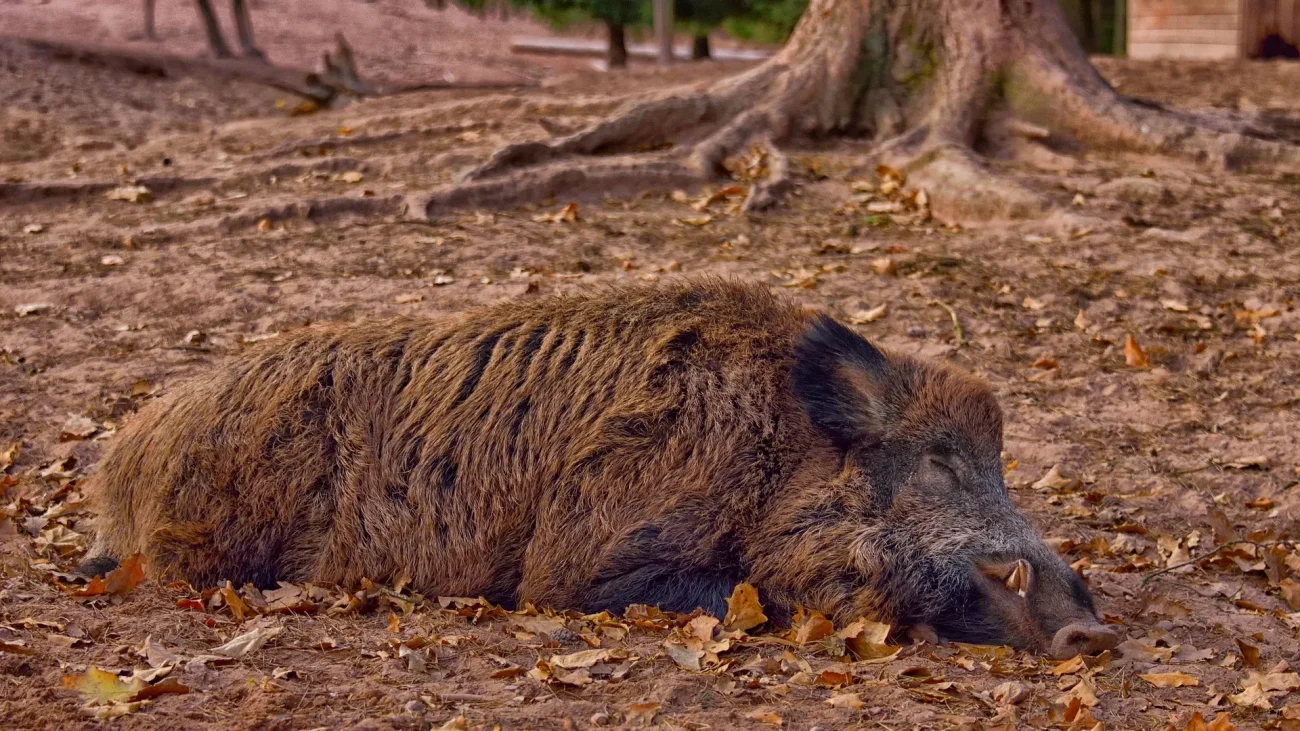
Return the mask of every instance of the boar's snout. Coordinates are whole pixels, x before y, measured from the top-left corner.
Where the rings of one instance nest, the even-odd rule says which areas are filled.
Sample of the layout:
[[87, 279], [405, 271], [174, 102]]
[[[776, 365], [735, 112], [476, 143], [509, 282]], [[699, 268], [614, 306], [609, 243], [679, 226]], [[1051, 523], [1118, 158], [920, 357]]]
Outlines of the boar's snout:
[[976, 560], [976, 572], [981, 588], [977, 612], [984, 612], [985, 620], [975, 623], [965, 620], [967, 626], [975, 625], [984, 631], [979, 639], [1047, 653], [1058, 659], [1098, 653], [1114, 648], [1120, 641], [1118, 634], [1098, 621], [1092, 597], [1080, 576], [1061, 560], [1044, 551], [1027, 551], [1028, 558]]
[[1056, 632], [1051, 644], [1050, 653], [1056, 659], [1065, 660], [1080, 655], [1089, 655], [1112, 649], [1119, 643], [1119, 635], [1111, 629], [1096, 623], [1075, 623], [1064, 627]]

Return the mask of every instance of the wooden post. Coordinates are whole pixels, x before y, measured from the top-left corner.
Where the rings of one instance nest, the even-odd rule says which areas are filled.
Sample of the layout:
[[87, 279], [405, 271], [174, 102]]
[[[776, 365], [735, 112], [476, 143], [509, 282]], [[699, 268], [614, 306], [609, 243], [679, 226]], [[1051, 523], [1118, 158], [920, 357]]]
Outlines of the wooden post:
[[673, 62], [673, 28], [674, 24], [673, 9], [673, 0], [653, 0], [653, 13], [654, 27], [659, 63], [665, 66]]
[[1126, 0], [1115, 0], [1114, 9], [1114, 16], [1113, 56], [1124, 57], [1128, 56], [1127, 47], [1127, 29], [1129, 20]]

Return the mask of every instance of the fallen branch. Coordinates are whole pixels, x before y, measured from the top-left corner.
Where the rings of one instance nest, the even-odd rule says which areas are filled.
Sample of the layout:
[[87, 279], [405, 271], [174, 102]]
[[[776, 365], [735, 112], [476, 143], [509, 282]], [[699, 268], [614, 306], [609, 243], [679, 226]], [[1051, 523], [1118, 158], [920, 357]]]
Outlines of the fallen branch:
[[337, 49], [323, 55], [323, 70], [309, 71], [277, 66], [257, 60], [229, 58], [186, 57], [154, 52], [126, 50], [37, 39], [0, 37], [4, 41], [24, 46], [53, 60], [67, 61], [162, 78], [203, 77], [263, 85], [305, 98], [322, 107], [328, 106], [341, 95], [357, 97], [384, 96], [421, 91], [452, 89], [507, 89], [534, 86], [533, 82], [511, 81], [493, 81], [472, 83], [434, 82], [405, 85], [386, 85], [363, 82], [358, 74], [351, 49], [340, 34], [337, 38]]
[[1259, 549], [1267, 549], [1281, 544], [1286, 541], [1274, 541], [1262, 543], [1245, 539], [1229, 541], [1217, 547], [1200, 557], [1187, 561], [1178, 563], [1150, 573], [1140, 582], [1139, 589], [1145, 589], [1149, 582], [1158, 577], [1184, 567], [1195, 565], [1216, 555], [1227, 548], [1239, 545], [1252, 545]]

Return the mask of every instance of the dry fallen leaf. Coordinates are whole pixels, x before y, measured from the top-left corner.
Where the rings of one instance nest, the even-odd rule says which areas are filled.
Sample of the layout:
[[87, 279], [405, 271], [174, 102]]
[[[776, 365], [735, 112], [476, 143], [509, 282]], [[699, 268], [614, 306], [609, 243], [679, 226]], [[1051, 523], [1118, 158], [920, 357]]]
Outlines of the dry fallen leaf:
[[780, 726], [783, 724], [782, 718], [779, 714], [769, 711], [757, 710], [746, 714], [746, 718], [759, 723]]
[[852, 667], [846, 664], [837, 664], [820, 671], [813, 680], [813, 684], [819, 687], [824, 687], [835, 688], [852, 684], [853, 680]]
[[425, 672], [427, 664], [423, 653], [418, 650], [403, 644], [398, 646], [398, 658], [406, 661], [407, 670], [413, 673], [421, 673]]
[[548, 658], [547, 662], [553, 667], [565, 669], [572, 669], [589, 668], [599, 663], [610, 661], [619, 661], [628, 658], [626, 651], [606, 649], [593, 649], [565, 655], [558, 655]]
[[1244, 665], [1248, 668], [1258, 668], [1260, 659], [1260, 651], [1258, 647], [1249, 644], [1239, 638], [1235, 638], [1235, 643], [1241, 653]]
[[164, 694], [184, 694], [189, 692], [188, 688], [170, 677], [152, 686], [137, 677], [123, 679], [111, 672], [92, 667], [83, 675], [65, 676], [62, 680], [63, 687], [80, 692], [92, 702], [104, 704], [121, 704], [145, 700]]
[[687, 626], [691, 635], [705, 642], [712, 641], [714, 632], [719, 623], [718, 618], [708, 615], [702, 615], [692, 620]]
[[849, 314], [848, 318], [850, 323], [856, 325], [872, 323], [884, 317], [887, 312], [888, 303], [884, 303], [876, 307], [864, 310], [858, 310]]
[[1156, 673], [1140, 674], [1139, 677], [1155, 686], [1165, 688], [1194, 687], [1199, 686], [1199, 680], [1193, 676], [1178, 672], [1171, 672], [1169, 673]]
[[190, 689], [182, 684], [175, 678], [169, 677], [151, 685], [148, 685], [135, 694], [130, 700], [133, 701], [141, 701], [150, 699], [167, 694], [187, 694]]
[[705, 226], [713, 220], [712, 215], [704, 214], [699, 216], [683, 217], [674, 219], [674, 222], [679, 224], [697, 227]]
[[20, 450], [21, 442], [12, 442], [8, 447], [0, 448], [0, 473], [5, 472], [13, 463]]
[[106, 193], [106, 198], [110, 200], [117, 200], [135, 203], [143, 203], [153, 200], [152, 192], [145, 186], [138, 185], [136, 186], [122, 186], [111, 190]]
[[869, 264], [873, 271], [879, 275], [888, 275], [890, 276], [897, 275], [897, 264], [889, 257], [881, 257], [870, 260]]
[[702, 668], [701, 663], [704, 655], [704, 651], [689, 648], [684, 645], [674, 642], [667, 642], [663, 645], [667, 653], [680, 668], [698, 673]]
[[992, 694], [994, 701], [1000, 705], [1016, 705], [1020, 703], [1030, 696], [1032, 691], [1026, 684], [1016, 681], [1008, 681], [997, 686], [993, 689]]
[[1195, 712], [1192, 716], [1185, 728], [1184, 731], [1235, 731], [1235, 726], [1231, 723], [1230, 714], [1226, 712], [1222, 712], [1217, 715], [1213, 722], [1207, 724], [1199, 712]]
[[15, 313], [19, 318], [42, 313], [52, 309], [54, 305], [47, 303], [28, 303], [18, 305], [13, 308]]
[[1290, 579], [1283, 579], [1279, 585], [1282, 597], [1287, 604], [1293, 611], [1300, 612], [1300, 582]]
[[764, 624], [767, 620], [760, 603], [757, 590], [753, 585], [746, 582], [742, 582], [736, 586], [731, 596], [728, 600], [728, 610], [723, 624], [727, 629], [745, 631]]
[[1062, 474], [1058, 465], [1053, 465], [1045, 475], [1032, 485], [1032, 489], [1056, 491], [1065, 489], [1074, 485], [1076, 480], [1065, 478]]
[[1074, 657], [1057, 664], [1048, 672], [1052, 675], [1057, 676], [1078, 673], [1086, 668], [1081, 655], [1077, 655]]
[[123, 560], [120, 565], [105, 576], [105, 592], [111, 595], [121, 595], [130, 591], [140, 584], [145, 577], [144, 566], [144, 557], [139, 553], [135, 553]]
[[63, 425], [59, 439], [61, 441], [74, 441], [86, 439], [93, 435], [99, 430], [99, 426], [92, 420], [84, 416], [73, 416]]
[[226, 582], [226, 585], [219, 590], [219, 592], [225, 604], [238, 621], [242, 622], [248, 617], [254, 615], [253, 611], [234, 589], [230, 582]]
[[834, 634], [834, 627], [832, 622], [819, 612], [813, 612], [808, 615], [791, 630], [790, 638], [802, 646], [825, 638]]
[[1092, 707], [1097, 705], [1099, 701], [1096, 695], [1096, 687], [1089, 677], [1081, 677], [1079, 681], [1067, 692], [1058, 698], [1056, 702], [1067, 706], [1077, 701], [1083, 707]]
[[1257, 683], [1265, 691], [1289, 692], [1300, 690], [1300, 674], [1293, 672], [1283, 672], [1261, 673], [1254, 671], [1248, 671], [1248, 679], [1243, 683], [1246, 687]]
[[136, 650], [137, 654], [144, 657], [149, 666], [155, 669], [170, 666], [178, 666], [183, 658], [169, 651], [160, 644], [153, 642], [152, 637], [148, 636], [142, 646]]
[[859, 694], [853, 693], [844, 693], [834, 695], [825, 701], [825, 704], [834, 708], [843, 708], [853, 710], [861, 710], [866, 706]]
[[845, 647], [854, 658], [861, 662], [879, 663], [888, 661], [895, 657], [903, 648], [885, 644], [892, 628], [890, 625], [863, 618], [850, 624], [837, 634], [844, 640]]
[[1272, 710], [1272, 703], [1269, 695], [1261, 683], [1256, 682], [1249, 685], [1240, 693], [1227, 696], [1234, 705], [1253, 707], [1263, 710]]
[[262, 647], [270, 640], [283, 632], [283, 627], [264, 627], [256, 628], [237, 636], [221, 646], [212, 649], [210, 653], [234, 659], [239, 658]]
[[1126, 336], [1124, 347], [1125, 361], [1129, 367], [1138, 368], [1145, 368], [1149, 367], [1149, 361], [1148, 356], [1131, 334]]
[[122, 595], [129, 592], [141, 583], [145, 577], [143, 555], [136, 553], [123, 560], [119, 566], [106, 574], [103, 578], [97, 577], [92, 578], [85, 588], [72, 592], [71, 597], [93, 597], [105, 595]]
[[137, 678], [125, 681], [114, 673], [90, 667], [84, 675], [64, 676], [62, 680], [63, 687], [80, 692], [90, 700], [104, 703], [125, 702], [145, 687], [145, 683]]
[[649, 726], [653, 725], [655, 717], [661, 707], [659, 703], [650, 702], [630, 704], [624, 708], [623, 714], [626, 722], [632, 726]]
[[28, 656], [34, 656], [39, 654], [39, 650], [22, 645], [4, 642], [0, 642], [0, 652]]
[[578, 204], [575, 202], [571, 202], [554, 212], [535, 215], [532, 219], [536, 222], [545, 223], [571, 223], [579, 221], [578, 212]]

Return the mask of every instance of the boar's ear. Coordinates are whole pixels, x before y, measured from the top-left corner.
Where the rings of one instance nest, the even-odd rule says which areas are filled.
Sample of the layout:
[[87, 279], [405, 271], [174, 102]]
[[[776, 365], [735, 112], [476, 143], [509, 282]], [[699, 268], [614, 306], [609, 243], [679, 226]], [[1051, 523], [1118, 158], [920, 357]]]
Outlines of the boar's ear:
[[795, 362], [793, 370], [793, 387], [795, 394], [813, 423], [841, 446], [858, 441], [880, 439], [884, 434], [885, 428], [881, 398], [889, 364], [885, 355], [866, 340], [828, 316], [818, 315], [803, 334], [795, 349]]

